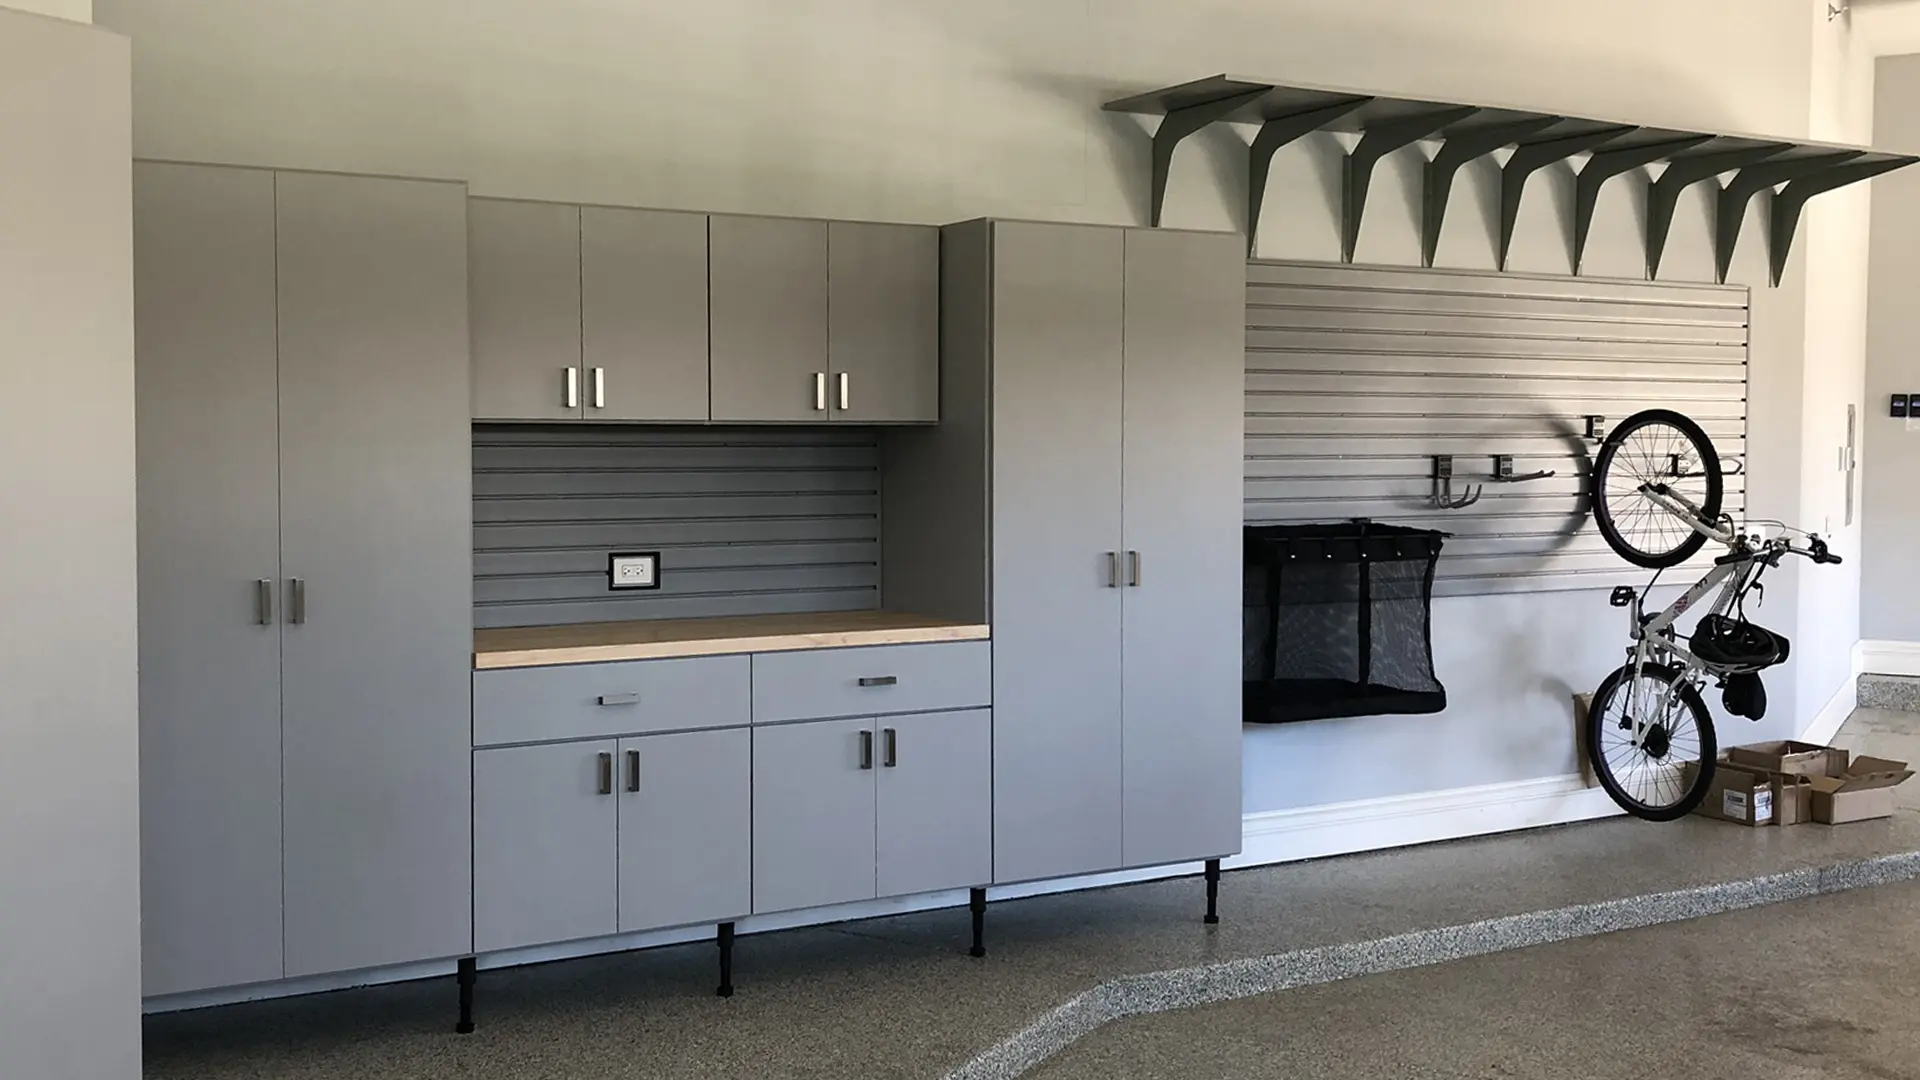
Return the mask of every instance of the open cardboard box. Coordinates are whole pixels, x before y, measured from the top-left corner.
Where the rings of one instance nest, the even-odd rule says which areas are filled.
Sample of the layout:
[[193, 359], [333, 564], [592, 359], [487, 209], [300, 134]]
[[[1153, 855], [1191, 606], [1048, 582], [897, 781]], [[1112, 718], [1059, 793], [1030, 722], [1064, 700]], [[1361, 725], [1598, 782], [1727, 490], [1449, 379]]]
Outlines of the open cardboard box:
[[1812, 789], [1813, 820], [1830, 825], [1888, 817], [1893, 814], [1896, 806], [1895, 788], [1915, 774], [1906, 763], [1867, 756], [1855, 757], [1837, 776], [1808, 776]]
[[[1777, 773], [1762, 768], [1729, 761], [1721, 761], [1717, 765], [1708, 793], [1694, 813], [1753, 827], [1798, 824], [1810, 820], [1814, 789], [1810, 778], [1802, 775]], [[1688, 763], [1686, 780], [1689, 785], [1698, 769], [1697, 763]]]
[[1849, 760], [1848, 750], [1792, 740], [1782, 740], [1734, 747], [1726, 752], [1726, 761], [1756, 768], [1772, 773], [1791, 775], [1834, 777], [1845, 775]]

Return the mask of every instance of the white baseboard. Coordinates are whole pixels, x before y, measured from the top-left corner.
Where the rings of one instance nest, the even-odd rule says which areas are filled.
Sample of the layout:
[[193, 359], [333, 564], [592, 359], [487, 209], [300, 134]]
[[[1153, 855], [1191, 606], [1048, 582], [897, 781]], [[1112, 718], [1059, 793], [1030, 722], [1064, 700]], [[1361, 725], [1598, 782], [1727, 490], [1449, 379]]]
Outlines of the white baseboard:
[[1856, 670], [1865, 673], [1906, 676], [1920, 676], [1920, 642], [1881, 640], [1862, 640], [1856, 650]]
[[[1586, 786], [1578, 776], [1562, 776], [1246, 815], [1241, 854], [1222, 860], [1226, 868], [1237, 869], [1433, 842], [1599, 818], [1620, 813], [1600, 788]], [[145, 1013], [159, 1013], [448, 975], [455, 967], [452, 959], [152, 998], [143, 1003]], [[742, 935], [967, 905], [967, 891], [953, 891], [742, 919], [736, 925]], [[486, 970], [711, 939], [712, 926], [697, 926], [483, 954], [478, 965]], [[1005, 900], [1199, 874], [1204, 864], [1195, 862], [991, 888], [989, 900]]]
[[1575, 822], [1616, 815], [1621, 812], [1600, 787], [1588, 787], [1577, 774], [1255, 814], [1246, 817], [1244, 851], [1226, 864], [1236, 868], [1302, 860]]

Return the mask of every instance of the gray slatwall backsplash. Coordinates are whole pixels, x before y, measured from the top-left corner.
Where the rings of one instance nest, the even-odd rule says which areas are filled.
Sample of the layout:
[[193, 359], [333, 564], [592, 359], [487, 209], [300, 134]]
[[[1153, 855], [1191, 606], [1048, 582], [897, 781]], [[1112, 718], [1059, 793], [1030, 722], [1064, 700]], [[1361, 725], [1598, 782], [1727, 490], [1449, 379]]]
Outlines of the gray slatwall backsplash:
[[[1586, 479], [1597, 444], [1584, 440], [1586, 414], [1600, 414], [1614, 424], [1645, 408], [1670, 407], [1700, 420], [1722, 457], [1745, 458], [1748, 312], [1745, 289], [1255, 261], [1248, 267], [1245, 516], [1249, 523], [1331, 521], [1360, 517], [1451, 532], [1436, 573], [1436, 595], [1457, 595], [1604, 587], [1645, 577], [1608, 550], [1587, 513]], [[1516, 474], [1555, 469], [1555, 478], [1511, 485], [1486, 484], [1481, 502], [1459, 510], [1434, 510], [1429, 503], [1433, 454], [1454, 454], [1455, 493], [1491, 474], [1494, 454], [1513, 454]], [[1744, 475], [1727, 477], [1726, 509], [1737, 515], [1744, 504]]]
[[[876, 435], [871, 429], [789, 428], [692, 428], [477, 425], [474, 430], [474, 591], [476, 627], [876, 609], [880, 595], [880, 481]], [[620, 550], [661, 551], [661, 589], [613, 592], [607, 588], [607, 554]]]

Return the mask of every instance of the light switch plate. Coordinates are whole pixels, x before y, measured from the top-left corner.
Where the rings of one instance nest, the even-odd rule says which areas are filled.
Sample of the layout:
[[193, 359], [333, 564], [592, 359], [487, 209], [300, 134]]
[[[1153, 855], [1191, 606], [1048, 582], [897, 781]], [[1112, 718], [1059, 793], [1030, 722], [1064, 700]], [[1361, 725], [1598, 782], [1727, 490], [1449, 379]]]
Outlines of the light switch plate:
[[617, 552], [609, 554], [609, 588], [614, 590], [655, 589], [660, 588], [659, 561], [659, 552]]

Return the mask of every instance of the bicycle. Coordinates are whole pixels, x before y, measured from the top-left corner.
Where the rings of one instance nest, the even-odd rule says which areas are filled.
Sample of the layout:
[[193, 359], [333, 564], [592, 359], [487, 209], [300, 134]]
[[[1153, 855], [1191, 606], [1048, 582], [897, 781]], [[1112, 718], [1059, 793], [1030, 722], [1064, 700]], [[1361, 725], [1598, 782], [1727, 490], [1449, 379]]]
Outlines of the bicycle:
[[[1647, 820], [1670, 821], [1691, 812], [1702, 802], [1713, 780], [1717, 758], [1716, 734], [1701, 691], [1712, 680], [1730, 714], [1758, 721], [1767, 711], [1761, 672], [1788, 659], [1789, 640], [1748, 620], [1743, 606], [1749, 594], [1765, 595], [1761, 575], [1791, 553], [1824, 565], [1842, 562], [1821, 538], [1772, 521], [1735, 522], [1722, 512], [1724, 468], [1705, 431], [1692, 419], [1670, 410], [1648, 410], [1630, 416], [1604, 440], [1591, 473], [1592, 515], [1606, 543], [1627, 562], [1656, 571], [1647, 588], [1615, 587], [1608, 602], [1629, 611], [1630, 644], [1626, 663], [1605, 678], [1593, 695], [1583, 732], [1586, 753], [1603, 788], [1626, 812]], [[1710, 540], [1727, 548], [1705, 575], [1665, 609], [1647, 615], [1644, 602], [1664, 571], [1691, 560]], [[1717, 588], [1719, 592], [1690, 635], [1680, 634], [1676, 622]], [[1754, 529], [1763, 526], [1780, 530], [1771, 538]]]

